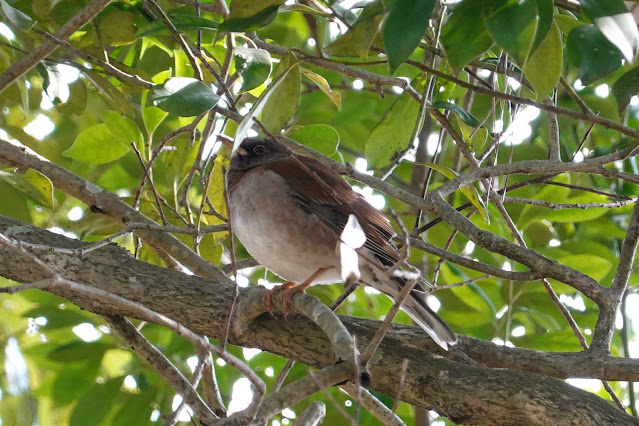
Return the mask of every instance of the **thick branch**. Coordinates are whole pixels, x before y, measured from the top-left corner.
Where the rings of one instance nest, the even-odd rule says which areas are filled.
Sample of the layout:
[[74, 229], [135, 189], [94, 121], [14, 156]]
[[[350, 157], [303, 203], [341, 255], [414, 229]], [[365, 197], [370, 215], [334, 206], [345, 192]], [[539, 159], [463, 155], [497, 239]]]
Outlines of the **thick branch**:
[[[36, 170], [48, 177], [56, 188], [84, 202], [95, 212], [99, 212], [108, 216], [113, 220], [124, 225], [130, 222], [138, 222], [156, 226], [156, 223], [121, 200], [117, 196], [98, 187], [92, 183], [56, 164], [51, 162], [25, 147], [17, 145], [0, 139], [0, 162], [19, 169], [31, 169]], [[141, 229], [135, 232], [148, 244], [152, 247], [168, 254], [197, 274], [218, 280], [223, 279], [224, 275], [220, 270], [199, 256], [192, 250], [178, 239], [167, 233], [160, 233]]]
[[612, 285], [608, 290], [608, 302], [600, 308], [600, 312], [593, 336], [592, 347], [593, 351], [607, 351], [614, 332], [615, 326], [616, 315], [624, 293], [627, 288], [630, 275], [633, 269], [635, 257], [639, 240], [639, 203], [636, 203], [634, 208], [623, 244], [619, 258], [619, 263], [616, 270]]
[[[469, 366], [441, 358], [435, 358], [423, 347], [436, 348], [417, 327], [397, 326], [390, 331], [378, 349], [378, 355], [371, 360], [372, 389], [390, 395], [396, 395], [402, 361], [409, 358], [409, 369], [402, 390], [402, 399], [410, 403], [433, 408], [459, 422], [476, 423], [630, 424], [632, 419], [600, 398], [543, 375], [527, 372]], [[79, 257], [52, 250], [31, 250], [53, 270], [69, 279], [84, 283], [140, 303], [185, 325], [195, 332], [215, 337], [220, 335], [234, 286], [229, 280], [212, 281], [147, 264], [135, 259], [122, 249], [111, 245]], [[318, 367], [332, 364], [335, 359], [324, 333], [306, 318], [289, 317], [286, 322], [264, 314], [240, 335], [230, 335], [230, 343], [261, 348]], [[595, 359], [591, 354], [552, 354], [552, 361], [539, 352], [518, 349], [519, 365], [538, 370], [553, 368], [556, 374], [591, 376], [587, 370], [609, 373], [608, 379], [639, 380], [637, 361], [604, 356]], [[57, 247], [76, 248], [85, 244], [6, 218], [0, 218], [0, 232], [15, 240]], [[31, 261], [18, 251], [0, 248], [0, 270], [4, 276], [22, 282], [31, 282], [43, 278], [39, 269], [34, 269]], [[470, 354], [481, 352], [494, 363], [515, 350], [472, 339], [462, 339], [460, 345]], [[363, 349], [379, 326], [379, 321], [341, 317], [350, 332], [357, 334], [357, 342]], [[130, 313], [115, 312], [110, 304], [65, 291], [52, 289], [87, 310], [107, 315]], [[239, 301], [256, 290], [251, 288], [240, 291]], [[540, 360], [539, 364], [531, 365], [526, 355]], [[571, 364], [576, 371], [560, 370]], [[517, 365], [515, 356], [510, 362]], [[560, 423], [556, 419], [570, 419]]]

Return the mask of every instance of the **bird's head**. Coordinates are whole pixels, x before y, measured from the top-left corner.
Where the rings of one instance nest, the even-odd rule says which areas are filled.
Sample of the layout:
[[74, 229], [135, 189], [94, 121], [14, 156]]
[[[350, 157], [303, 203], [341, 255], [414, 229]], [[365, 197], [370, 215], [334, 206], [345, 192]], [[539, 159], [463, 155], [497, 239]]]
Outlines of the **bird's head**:
[[247, 138], [241, 144], [231, 157], [229, 171], [238, 171], [247, 170], [263, 164], [284, 158], [288, 155], [278, 143], [268, 138]]

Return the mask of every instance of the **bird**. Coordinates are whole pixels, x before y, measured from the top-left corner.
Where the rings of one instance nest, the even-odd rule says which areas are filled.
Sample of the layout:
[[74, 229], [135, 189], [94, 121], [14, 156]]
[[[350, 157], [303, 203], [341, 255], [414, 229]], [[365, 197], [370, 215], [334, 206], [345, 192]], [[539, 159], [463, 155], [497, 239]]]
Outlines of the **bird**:
[[[290, 300], [295, 293], [305, 291], [309, 285], [343, 282], [349, 286], [355, 281], [373, 288], [393, 299], [397, 298], [407, 281], [398, 272], [388, 275], [388, 270], [400, 260], [399, 253], [390, 242], [396, 234], [385, 215], [370, 204], [339, 174], [315, 159], [293, 153], [272, 137], [254, 137], [244, 139], [231, 157], [226, 176], [230, 222], [233, 232], [252, 257], [263, 266], [287, 282], [273, 290], [286, 292]], [[457, 336], [439, 316], [426, 304], [423, 287], [418, 282], [400, 307], [444, 350], [457, 343]], [[362, 241], [350, 249], [345, 244], [343, 235], [349, 227], [362, 232]], [[344, 260], [348, 252], [356, 249], [357, 255], [355, 271], [345, 271]], [[267, 293], [269, 303], [272, 293]]]

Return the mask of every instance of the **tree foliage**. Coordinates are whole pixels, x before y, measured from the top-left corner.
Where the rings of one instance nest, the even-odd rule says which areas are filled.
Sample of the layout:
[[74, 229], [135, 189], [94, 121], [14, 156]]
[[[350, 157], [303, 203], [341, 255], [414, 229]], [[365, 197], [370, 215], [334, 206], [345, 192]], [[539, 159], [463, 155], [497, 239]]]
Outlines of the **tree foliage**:
[[[129, 308], [99, 293], [85, 294], [59, 280], [87, 279], [84, 283], [148, 307], [211, 339], [238, 359], [266, 384], [266, 402], [288, 357], [297, 361], [283, 383], [293, 385], [309, 379], [309, 366], [324, 367], [330, 348], [313, 358], [293, 339], [278, 341], [268, 333], [284, 326], [264, 316], [250, 329], [224, 329], [234, 287], [223, 277], [237, 267], [240, 287], [279, 280], [252, 261], [237, 240], [232, 245], [226, 225], [224, 172], [230, 153], [217, 142], [259, 133], [278, 137], [292, 149], [314, 155], [343, 174], [375, 205], [389, 212], [410, 260], [436, 287], [428, 299], [461, 339], [459, 352], [438, 353], [471, 374], [506, 369], [477, 393], [477, 400], [537, 372], [544, 387], [525, 396], [555, 414], [550, 401], [560, 378], [593, 378], [588, 391], [630, 413], [623, 421], [636, 424], [636, 397], [632, 382], [638, 380], [637, 345], [631, 318], [639, 305], [634, 267], [639, 225], [636, 151], [639, 125], [639, 33], [633, 16], [623, 1], [479, 0], [376, 0], [364, 2], [325, 0], [92, 0], [0, 0], [0, 215], [87, 242], [114, 241], [145, 263], [211, 278], [223, 294], [208, 326], [187, 313], [200, 302], [177, 293], [153, 293], [153, 287], [136, 288], [135, 263], [119, 288], [105, 288], [89, 274], [100, 267], [87, 253], [95, 253], [113, 268], [119, 255], [94, 245], [91, 252], [42, 233], [28, 239], [13, 221], [0, 224], [0, 257], [25, 260], [0, 264], [2, 290], [56, 276], [41, 289], [0, 295], [0, 356], [5, 374], [0, 375], [0, 424], [140, 424], [164, 422], [175, 408], [176, 381], [165, 381], [151, 357], [138, 347], [119, 314], [128, 315], [145, 338], [188, 378], [205, 350], [148, 312]], [[374, 396], [395, 410], [404, 423], [413, 423], [433, 407], [444, 422], [489, 423], [546, 422], [525, 410], [500, 412], [501, 400], [478, 409], [455, 386], [434, 391], [406, 376], [398, 363], [391, 379], [372, 376]], [[376, 424], [380, 415], [333, 385], [337, 380], [272, 417], [273, 424], [289, 424], [315, 401], [326, 402], [325, 424]], [[217, 416], [223, 414], [211, 396], [214, 382], [228, 411], [241, 413], [251, 396], [246, 372], [214, 353], [214, 375], [207, 368], [200, 391]], [[358, 289], [337, 311], [363, 351], [370, 336], [346, 315], [381, 320], [392, 307], [390, 299]], [[329, 306], [342, 292], [340, 284], [313, 287], [308, 292]], [[385, 339], [425, 350], [421, 343], [405, 343], [400, 327]], [[86, 261], [85, 272], [55, 268]], [[256, 292], [242, 291], [236, 303], [241, 304]], [[400, 311], [394, 321], [410, 325], [410, 319]], [[570, 395], [587, 406], [590, 396]], [[295, 316], [290, 324], [311, 327]]]

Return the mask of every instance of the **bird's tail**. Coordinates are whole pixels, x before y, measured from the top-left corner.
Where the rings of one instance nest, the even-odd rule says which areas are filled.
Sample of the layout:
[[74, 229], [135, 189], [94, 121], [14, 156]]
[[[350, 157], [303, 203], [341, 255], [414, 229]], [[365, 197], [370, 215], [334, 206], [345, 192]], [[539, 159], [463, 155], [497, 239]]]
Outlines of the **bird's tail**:
[[[450, 346], [456, 344], [458, 340], [456, 335], [440, 317], [427, 305], [423, 294], [413, 289], [405, 299], [401, 307], [435, 342], [445, 350], [448, 350]], [[360, 281], [389, 296], [391, 299], [396, 300], [405, 284], [405, 280], [399, 277], [386, 277], [381, 270], [377, 270], [367, 265], [360, 264], [360, 270], [362, 274]]]
[[435, 342], [445, 350], [448, 350], [449, 346], [457, 343], [457, 336], [448, 326], [426, 303], [422, 295], [413, 290], [404, 301], [401, 307], [422, 329], [428, 333]]

